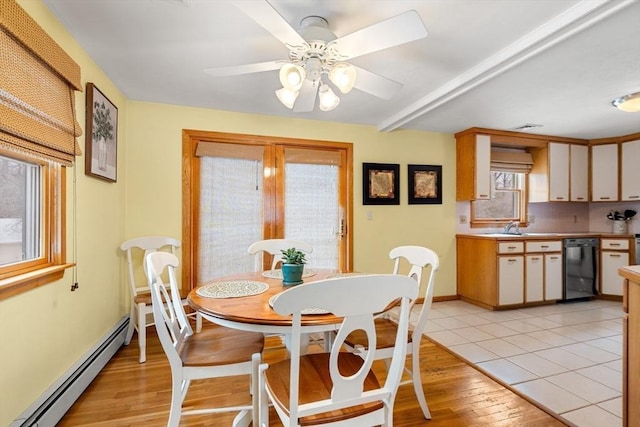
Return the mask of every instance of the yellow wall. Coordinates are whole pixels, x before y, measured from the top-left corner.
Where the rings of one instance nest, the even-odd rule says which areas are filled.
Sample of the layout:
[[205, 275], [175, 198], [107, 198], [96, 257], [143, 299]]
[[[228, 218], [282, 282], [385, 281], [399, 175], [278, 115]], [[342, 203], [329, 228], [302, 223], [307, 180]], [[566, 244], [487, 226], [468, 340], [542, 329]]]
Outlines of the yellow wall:
[[[84, 157], [79, 157], [76, 166], [67, 170], [67, 260], [73, 260], [73, 183], [75, 171], [77, 184], [77, 273], [79, 289], [71, 293], [70, 288], [73, 280], [72, 271], [68, 270], [62, 280], [7, 299], [0, 302], [0, 426], [6, 426], [28, 407], [127, 313], [128, 295], [123, 285], [121, 259], [117, 249], [124, 236], [125, 213], [124, 208], [125, 183], [124, 174], [118, 175], [118, 183], [111, 183], [84, 175]], [[83, 88], [89, 82], [93, 82], [119, 109], [118, 143], [120, 147], [126, 147], [126, 98], [63, 28], [40, 0], [19, 0], [18, 2], [74, 59], [80, 65]], [[84, 127], [85, 93], [76, 93], [77, 121]], [[118, 165], [124, 164], [125, 149], [118, 152]], [[84, 135], [78, 139], [84, 148]]]
[[[437, 279], [435, 295], [455, 295], [455, 144], [453, 135], [411, 131], [381, 133], [370, 127], [277, 118], [131, 101], [123, 95], [69, 35], [39, 0], [17, 1], [81, 66], [83, 85], [92, 81], [118, 108], [118, 182], [111, 183], [84, 175], [84, 158], [80, 157], [75, 168], [77, 203], [77, 272], [80, 289], [70, 292], [73, 276], [69, 270], [62, 280], [0, 302], [0, 425], [7, 425], [30, 405], [106, 333], [128, 311], [128, 295], [125, 281], [124, 260], [117, 248], [124, 239], [145, 234], [165, 234], [181, 237], [181, 129], [192, 129], [350, 142], [354, 143], [354, 268], [359, 271], [389, 272], [393, 266], [387, 255], [391, 247], [407, 244], [425, 245], [434, 249], [441, 258], [441, 270]], [[362, 206], [362, 162], [399, 163], [401, 167], [401, 204], [397, 206]], [[407, 167], [408, 163], [443, 165], [443, 205], [407, 205]], [[68, 196], [68, 259], [73, 255], [73, 192], [74, 170], [70, 168], [67, 181]], [[85, 93], [76, 96], [78, 122], [84, 124]], [[365, 219], [368, 211], [374, 215], [372, 220]]]
[[[129, 101], [127, 105], [127, 172], [126, 237], [152, 233], [180, 236], [181, 230], [181, 129], [191, 129], [349, 142], [354, 144], [354, 270], [384, 273], [392, 270], [392, 263], [387, 256], [393, 246], [412, 244], [428, 246], [434, 249], [442, 259], [435, 295], [455, 295], [455, 143], [453, 135], [412, 131], [378, 132], [374, 127], [260, 116], [160, 104]], [[362, 162], [399, 163], [401, 174], [400, 206], [362, 206]], [[443, 205], [408, 205], [407, 164], [443, 165]], [[370, 211], [373, 215], [373, 220], [367, 220], [366, 215]]]

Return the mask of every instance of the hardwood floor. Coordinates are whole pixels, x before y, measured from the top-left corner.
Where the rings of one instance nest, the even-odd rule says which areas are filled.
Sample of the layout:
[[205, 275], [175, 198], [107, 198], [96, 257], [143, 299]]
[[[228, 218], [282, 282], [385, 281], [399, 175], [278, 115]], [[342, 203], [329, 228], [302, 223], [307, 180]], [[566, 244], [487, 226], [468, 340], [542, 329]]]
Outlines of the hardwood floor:
[[[421, 347], [423, 385], [433, 420], [424, 420], [411, 385], [401, 386], [396, 399], [394, 414], [394, 426], [460, 427], [465, 426], [565, 426], [561, 422], [489, 378], [442, 348], [424, 338]], [[143, 364], [138, 363], [137, 341], [135, 336], [130, 345], [122, 347], [60, 422], [57, 426], [165, 426], [168, 418], [171, 378], [169, 366], [154, 329], [147, 328], [147, 361]], [[186, 401], [189, 406], [206, 407], [213, 400], [226, 404], [241, 404], [249, 401], [247, 377], [230, 377], [211, 380], [196, 381], [192, 383]], [[181, 418], [181, 426], [214, 426], [231, 425], [234, 413], [220, 415], [186, 416]], [[263, 356], [268, 363], [285, 356], [285, 351], [279, 338], [270, 336]], [[272, 408], [270, 417], [272, 426], [282, 426]], [[375, 369], [383, 369], [382, 364]]]

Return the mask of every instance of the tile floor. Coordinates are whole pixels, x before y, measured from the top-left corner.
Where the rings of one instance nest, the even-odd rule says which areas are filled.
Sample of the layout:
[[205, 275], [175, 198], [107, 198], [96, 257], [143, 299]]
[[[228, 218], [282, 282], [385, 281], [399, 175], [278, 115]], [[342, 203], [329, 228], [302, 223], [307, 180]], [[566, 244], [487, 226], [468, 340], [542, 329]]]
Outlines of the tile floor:
[[576, 302], [502, 311], [491, 311], [460, 301], [434, 302], [425, 334], [431, 339], [446, 347], [487, 374], [521, 394], [525, 395], [579, 427], [622, 426], [622, 308], [620, 302], [596, 300], [585, 302]]

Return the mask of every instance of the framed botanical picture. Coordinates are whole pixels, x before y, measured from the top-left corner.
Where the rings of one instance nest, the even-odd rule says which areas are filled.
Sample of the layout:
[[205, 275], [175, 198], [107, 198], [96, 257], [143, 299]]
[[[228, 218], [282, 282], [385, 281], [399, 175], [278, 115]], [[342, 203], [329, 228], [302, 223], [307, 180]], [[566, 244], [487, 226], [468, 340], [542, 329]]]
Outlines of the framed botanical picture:
[[399, 164], [363, 163], [363, 205], [399, 205]]
[[408, 189], [409, 191], [408, 204], [442, 204], [442, 166], [438, 165], [408, 165]]
[[118, 111], [116, 106], [92, 83], [87, 83], [86, 92], [85, 163], [85, 174], [113, 182], [117, 180], [117, 131]]

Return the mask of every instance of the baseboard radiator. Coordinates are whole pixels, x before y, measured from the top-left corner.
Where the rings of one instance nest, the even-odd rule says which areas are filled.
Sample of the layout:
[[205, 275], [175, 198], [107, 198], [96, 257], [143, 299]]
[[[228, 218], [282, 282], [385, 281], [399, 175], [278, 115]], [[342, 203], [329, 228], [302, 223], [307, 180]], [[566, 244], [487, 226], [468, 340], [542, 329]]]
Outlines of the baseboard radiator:
[[123, 344], [129, 322], [129, 316], [125, 316], [91, 349], [72, 367], [61, 377], [35, 402], [15, 420], [11, 423], [9, 427], [48, 427], [55, 426], [78, 398]]

